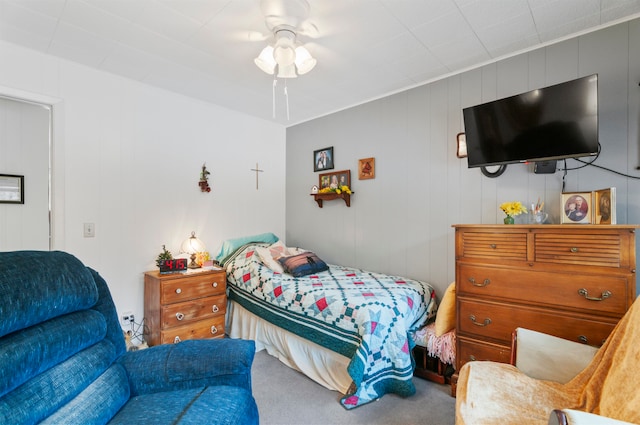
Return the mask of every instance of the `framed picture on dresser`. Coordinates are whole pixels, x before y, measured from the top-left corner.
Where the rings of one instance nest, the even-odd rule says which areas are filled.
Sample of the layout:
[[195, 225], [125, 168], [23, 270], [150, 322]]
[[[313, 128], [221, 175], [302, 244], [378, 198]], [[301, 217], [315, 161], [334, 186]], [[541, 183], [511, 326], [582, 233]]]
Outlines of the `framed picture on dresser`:
[[562, 197], [561, 208], [562, 206], [561, 221], [562, 224], [591, 224], [593, 215], [592, 208], [592, 192], [574, 192], [572, 193], [562, 193]]

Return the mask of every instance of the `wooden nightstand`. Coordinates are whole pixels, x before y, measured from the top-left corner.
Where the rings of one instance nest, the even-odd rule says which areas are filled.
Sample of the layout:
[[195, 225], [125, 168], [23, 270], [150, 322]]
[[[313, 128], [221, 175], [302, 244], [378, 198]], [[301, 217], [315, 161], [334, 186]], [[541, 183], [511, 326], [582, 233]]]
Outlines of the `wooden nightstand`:
[[218, 338], [223, 338], [225, 334], [224, 329], [226, 306], [226, 271], [222, 269], [176, 274], [161, 274], [157, 271], [146, 272], [144, 276], [145, 289], [144, 294], [144, 302], [145, 322], [148, 332], [146, 339], [150, 346], [168, 343], [174, 343], [189, 339]]

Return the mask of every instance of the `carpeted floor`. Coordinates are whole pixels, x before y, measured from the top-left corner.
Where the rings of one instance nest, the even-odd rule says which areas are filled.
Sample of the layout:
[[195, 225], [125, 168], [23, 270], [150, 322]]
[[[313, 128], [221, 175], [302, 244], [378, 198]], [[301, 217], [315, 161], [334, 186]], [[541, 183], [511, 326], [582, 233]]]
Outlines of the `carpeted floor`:
[[417, 393], [409, 398], [402, 398], [392, 394], [387, 394], [379, 400], [352, 410], [345, 410], [339, 402], [342, 394], [326, 389], [300, 373], [289, 368], [264, 351], [256, 353], [252, 371], [253, 392], [258, 405], [261, 425], [337, 425], [360, 424], [408, 425], [412, 424], [431, 425], [454, 425], [455, 398], [450, 397], [450, 387], [414, 377]]

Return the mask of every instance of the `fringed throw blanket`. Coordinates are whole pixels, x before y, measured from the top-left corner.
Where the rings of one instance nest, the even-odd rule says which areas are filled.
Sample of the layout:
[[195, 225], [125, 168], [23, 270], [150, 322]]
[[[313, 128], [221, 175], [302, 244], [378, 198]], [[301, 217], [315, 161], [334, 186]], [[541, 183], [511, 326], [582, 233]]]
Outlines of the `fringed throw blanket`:
[[255, 251], [256, 245], [250, 244], [225, 261], [229, 285], [229, 297], [251, 312], [280, 327], [350, 358], [348, 372], [353, 379], [355, 389], [340, 400], [343, 406], [349, 409], [374, 401], [386, 393], [395, 393], [401, 396], [410, 396], [416, 392], [411, 377], [415, 364], [410, 354], [414, 344], [409, 334], [434, 316], [437, 308], [433, 287], [423, 282], [332, 265], [328, 271], [299, 278], [275, 272], [264, 265]]

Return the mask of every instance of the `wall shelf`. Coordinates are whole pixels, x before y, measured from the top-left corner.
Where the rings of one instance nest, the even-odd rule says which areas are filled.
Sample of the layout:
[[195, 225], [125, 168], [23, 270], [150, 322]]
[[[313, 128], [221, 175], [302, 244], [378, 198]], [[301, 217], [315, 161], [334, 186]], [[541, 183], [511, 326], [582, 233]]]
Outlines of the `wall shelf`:
[[314, 198], [320, 208], [324, 207], [323, 206], [323, 201], [328, 201], [338, 199], [343, 199], [347, 207], [350, 207], [350, 197], [354, 192], [350, 194], [343, 192], [339, 194], [331, 192], [333, 193], [325, 193], [311, 194]]

